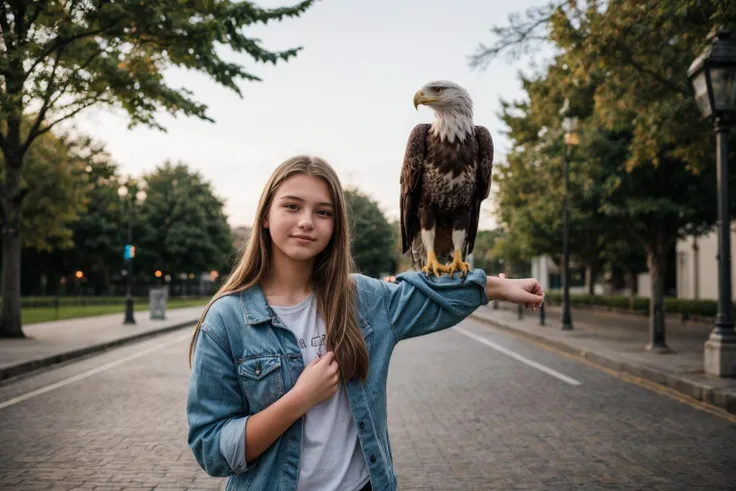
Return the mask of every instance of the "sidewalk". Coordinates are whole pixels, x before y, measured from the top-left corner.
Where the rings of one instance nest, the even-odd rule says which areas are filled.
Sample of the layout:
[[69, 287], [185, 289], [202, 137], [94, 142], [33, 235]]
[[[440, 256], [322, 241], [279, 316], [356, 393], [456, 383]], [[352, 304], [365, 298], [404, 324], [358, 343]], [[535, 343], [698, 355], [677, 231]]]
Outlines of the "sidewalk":
[[494, 310], [491, 303], [479, 308], [471, 317], [477, 320], [484, 321], [504, 330], [526, 337], [613, 370], [630, 374], [676, 390], [686, 395], [736, 413], [736, 378], [722, 378], [707, 376], [704, 371], [704, 345], [713, 327], [710, 323], [698, 322], [681, 323], [668, 317], [666, 327], [666, 343], [673, 352], [668, 354], [655, 354], [644, 350], [648, 340], [648, 317], [631, 314], [616, 314], [578, 309], [572, 309], [574, 331], [561, 331], [560, 326], [560, 307], [545, 306], [545, 326], [539, 326], [539, 312], [524, 310], [523, 319], [519, 320], [516, 308], [502, 303], [498, 310]]
[[150, 320], [148, 311], [135, 311], [136, 325], [123, 325], [123, 313], [33, 324], [23, 327], [26, 338], [0, 339], [0, 381], [58, 363], [159, 334], [196, 324], [205, 306], [199, 306], [168, 310], [166, 314], [167, 320]]

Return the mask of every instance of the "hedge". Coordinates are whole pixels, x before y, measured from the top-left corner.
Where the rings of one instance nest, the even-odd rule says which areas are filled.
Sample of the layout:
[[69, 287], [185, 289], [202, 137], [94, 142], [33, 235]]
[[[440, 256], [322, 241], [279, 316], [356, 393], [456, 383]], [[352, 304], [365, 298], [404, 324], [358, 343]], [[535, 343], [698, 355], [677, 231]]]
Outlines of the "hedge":
[[[633, 308], [632, 308], [630, 296], [577, 295], [570, 294], [570, 306], [604, 307], [610, 309], [621, 310], [644, 314], [649, 314], [649, 298], [641, 297], [633, 297]], [[664, 301], [665, 307], [665, 313], [681, 314], [691, 317], [715, 317], [717, 312], [717, 300], [704, 300], [682, 299], [670, 297], [665, 297]], [[545, 295], [545, 302], [551, 305], [559, 305], [561, 301], [561, 291], [547, 291]], [[736, 303], [733, 309], [736, 310]]]

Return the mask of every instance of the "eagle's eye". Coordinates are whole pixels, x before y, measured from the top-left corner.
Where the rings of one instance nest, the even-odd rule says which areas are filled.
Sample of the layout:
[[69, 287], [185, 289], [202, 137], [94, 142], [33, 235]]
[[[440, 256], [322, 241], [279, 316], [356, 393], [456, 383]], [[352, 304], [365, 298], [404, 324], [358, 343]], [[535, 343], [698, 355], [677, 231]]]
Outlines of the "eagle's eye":
[[434, 90], [438, 95], [442, 93], [444, 91], [444, 87], [435, 87]]

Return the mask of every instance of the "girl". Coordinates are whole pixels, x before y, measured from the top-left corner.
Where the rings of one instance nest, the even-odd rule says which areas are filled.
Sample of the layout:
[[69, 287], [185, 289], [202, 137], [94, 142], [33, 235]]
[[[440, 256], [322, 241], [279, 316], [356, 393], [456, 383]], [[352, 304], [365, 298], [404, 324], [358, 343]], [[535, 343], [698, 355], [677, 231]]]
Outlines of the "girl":
[[338, 178], [330, 165], [317, 158], [299, 156], [287, 160], [274, 171], [261, 196], [250, 240], [242, 258], [204, 311], [193, 336], [189, 354], [192, 371], [187, 400], [188, 442], [199, 464], [210, 476], [229, 476], [226, 490], [384, 491], [398, 489], [387, 429], [386, 383], [391, 353], [399, 341], [453, 327], [492, 297], [536, 308], [542, 303], [542, 289], [535, 280], [513, 280], [487, 276], [480, 268], [469, 272], [464, 282], [456, 277], [427, 278], [422, 272], [406, 272], [387, 282], [352, 273], [352, 264], [345, 198]]

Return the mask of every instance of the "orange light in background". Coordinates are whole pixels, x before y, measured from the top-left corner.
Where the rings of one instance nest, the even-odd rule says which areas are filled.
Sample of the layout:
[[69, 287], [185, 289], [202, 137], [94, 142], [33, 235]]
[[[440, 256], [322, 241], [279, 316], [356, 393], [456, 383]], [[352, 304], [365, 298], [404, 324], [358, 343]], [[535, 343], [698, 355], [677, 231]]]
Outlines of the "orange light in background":
[[154, 274], [158, 278], [162, 277], [162, 271], [158, 270], [156, 270]]
[[84, 276], [82, 271], [76, 271], [75, 275], [76, 277], [76, 278], [80, 279]]
[[210, 272], [210, 276], [213, 281], [217, 279], [219, 276], [219, 272], [218, 272], [214, 270]]

